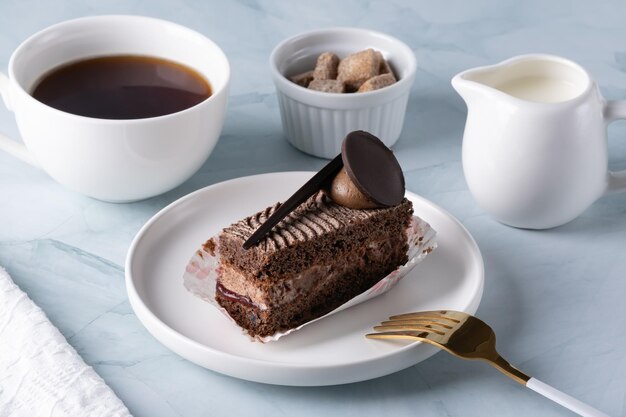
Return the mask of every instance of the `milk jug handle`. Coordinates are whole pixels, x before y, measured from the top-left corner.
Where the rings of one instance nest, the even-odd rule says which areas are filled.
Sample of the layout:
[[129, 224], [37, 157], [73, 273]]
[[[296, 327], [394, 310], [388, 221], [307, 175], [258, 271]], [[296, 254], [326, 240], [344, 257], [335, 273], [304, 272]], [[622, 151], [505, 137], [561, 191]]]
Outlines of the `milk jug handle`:
[[[604, 110], [604, 117], [607, 124], [620, 119], [626, 119], [626, 101], [617, 100], [619, 101], [607, 101]], [[626, 170], [620, 171], [608, 171], [608, 182], [606, 192], [607, 193], [626, 191]]]
[[[0, 150], [3, 150], [12, 155], [34, 166], [39, 166], [35, 159], [22, 143], [9, 138], [0, 133]], [[8, 110], [12, 110], [12, 107], [10, 93], [10, 80], [6, 75], [0, 72], [0, 94]]]

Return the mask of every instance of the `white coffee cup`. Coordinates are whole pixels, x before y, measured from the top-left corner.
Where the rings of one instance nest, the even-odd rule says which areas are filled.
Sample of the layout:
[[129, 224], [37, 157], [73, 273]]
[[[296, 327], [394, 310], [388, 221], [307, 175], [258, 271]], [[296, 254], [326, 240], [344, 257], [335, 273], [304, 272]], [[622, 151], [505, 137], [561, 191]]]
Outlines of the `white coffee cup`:
[[[0, 72], [0, 92], [7, 108], [14, 112], [24, 145], [0, 135], [0, 148], [44, 170], [54, 179], [69, 189], [97, 199], [114, 202], [136, 201], [163, 193], [179, 185], [193, 175], [208, 157], [218, 140], [225, 116], [230, 75], [229, 63], [223, 51], [213, 42], [201, 34], [171, 22], [139, 16], [94, 16], [65, 21], [38, 32], [22, 43], [10, 57], [8, 78]], [[91, 57], [112, 55], [136, 55], [157, 57], [175, 61], [195, 69], [209, 81], [213, 94], [201, 103], [182, 111], [158, 117], [127, 120], [98, 119], [70, 114], [48, 106], [32, 97], [30, 93], [41, 77], [54, 68], [67, 63]]]
[[600, 197], [608, 193], [626, 190], [626, 171], [608, 171], [607, 135], [606, 128], [611, 121], [626, 118], [626, 101], [605, 101], [587, 70], [571, 61], [557, 56], [532, 54], [512, 58], [498, 64], [464, 71], [453, 78], [452, 85], [467, 103], [468, 113], [463, 142], [463, 170], [470, 190], [479, 204], [500, 222], [517, 227], [535, 229], [551, 228], [569, 222], [578, 216]]

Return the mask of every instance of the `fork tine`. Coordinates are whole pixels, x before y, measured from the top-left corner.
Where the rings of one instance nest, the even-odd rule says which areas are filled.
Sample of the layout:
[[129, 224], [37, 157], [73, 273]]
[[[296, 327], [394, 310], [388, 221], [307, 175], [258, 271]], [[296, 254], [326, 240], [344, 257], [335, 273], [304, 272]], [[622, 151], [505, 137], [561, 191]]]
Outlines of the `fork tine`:
[[451, 310], [445, 310], [445, 317], [447, 317], [459, 321], [457, 322], [462, 322], [467, 320], [471, 316], [468, 314], [464, 312], [457, 311]]
[[445, 314], [447, 310], [440, 310], [436, 311], [430, 311], [410, 312], [391, 316], [392, 319], [396, 319], [407, 318], [418, 316], [424, 317], [441, 316]]
[[443, 336], [433, 333], [424, 332], [407, 330], [403, 330], [399, 331], [388, 331], [376, 333], [367, 334], [366, 337], [372, 339], [403, 339], [416, 340], [434, 345], [442, 349], [445, 349], [442, 338]]
[[396, 315], [390, 317], [391, 320], [404, 319], [413, 319], [436, 318], [446, 320], [456, 323], [460, 323], [462, 320], [466, 319], [468, 314], [450, 310], [441, 310], [439, 311], [429, 311], [408, 313]]
[[422, 336], [423, 332], [411, 331], [390, 331], [386, 332], [365, 334], [367, 338], [374, 339], [411, 339], [426, 340], [426, 338]]
[[436, 318], [430, 319], [432, 318], [420, 318], [418, 319], [401, 319], [384, 321], [380, 324], [385, 325], [404, 325], [402, 324], [411, 325], [427, 325], [432, 326], [432, 325], [441, 327], [448, 330], [454, 327], [446, 323], [450, 322], [438, 322]]
[[428, 326], [414, 325], [380, 325], [378, 326], [374, 326], [374, 330], [379, 331], [414, 331], [421, 332], [434, 333], [442, 336], [446, 334], [442, 331], [433, 328]]

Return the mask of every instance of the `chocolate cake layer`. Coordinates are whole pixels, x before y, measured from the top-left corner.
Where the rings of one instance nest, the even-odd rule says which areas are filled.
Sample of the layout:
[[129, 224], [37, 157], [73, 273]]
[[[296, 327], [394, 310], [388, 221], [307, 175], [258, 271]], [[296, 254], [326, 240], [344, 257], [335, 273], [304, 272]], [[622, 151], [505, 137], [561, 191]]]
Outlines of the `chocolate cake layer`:
[[[271, 299], [268, 292], [263, 300], [243, 296], [218, 283], [216, 300], [242, 328], [246, 329], [251, 335], [263, 337], [293, 328], [326, 314], [373, 286], [383, 277], [389, 274], [398, 266], [406, 262], [406, 242], [383, 233], [376, 238], [388, 238], [373, 244], [366, 243], [357, 250], [345, 256], [328, 260], [308, 287], [290, 293], [282, 303], [280, 299]], [[289, 279], [286, 284], [293, 280]]]

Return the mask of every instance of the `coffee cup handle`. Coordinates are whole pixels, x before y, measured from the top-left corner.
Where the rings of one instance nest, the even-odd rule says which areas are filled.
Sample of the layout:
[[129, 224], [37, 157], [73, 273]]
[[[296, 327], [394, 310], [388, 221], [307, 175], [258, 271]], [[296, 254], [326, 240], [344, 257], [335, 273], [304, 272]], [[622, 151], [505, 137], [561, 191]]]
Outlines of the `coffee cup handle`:
[[[626, 119], [626, 101], [618, 100], [614, 101], [607, 101], [605, 105], [604, 116], [607, 124], [620, 119]], [[620, 171], [608, 171], [608, 183], [606, 193], [626, 191], [626, 170]]]
[[[27, 149], [24, 144], [18, 142], [7, 137], [0, 133], [0, 150], [3, 150], [12, 155], [34, 166], [39, 167], [39, 165], [31, 153]], [[12, 110], [10, 96], [10, 80], [6, 75], [0, 72], [0, 94], [8, 110]]]

